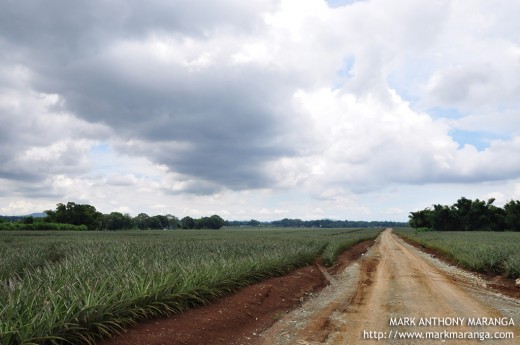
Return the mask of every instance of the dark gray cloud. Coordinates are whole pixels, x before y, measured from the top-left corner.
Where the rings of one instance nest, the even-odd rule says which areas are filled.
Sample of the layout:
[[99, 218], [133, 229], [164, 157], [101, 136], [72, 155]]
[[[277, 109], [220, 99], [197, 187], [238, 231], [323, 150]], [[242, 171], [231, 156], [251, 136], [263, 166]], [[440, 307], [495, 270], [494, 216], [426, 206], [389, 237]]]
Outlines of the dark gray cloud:
[[43, 199], [60, 200], [63, 195], [48, 188], [47, 184], [42, 184], [39, 180], [34, 183], [29, 183], [28, 184], [26, 180], [25, 183], [16, 185], [10, 190], [8, 192], [10, 196], [17, 195], [24, 197], [30, 196], [32, 198], [39, 199]]
[[[244, 5], [238, 1], [204, 2], [183, 1], [170, 2], [83, 1], [73, 4], [66, 1], [38, 1], [30, 4], [23, 2], [8, 2], [0, 13], [0, 29], [4, 48], [16, 53], [17, 61], [31, 70], [31, 86], [39, 92], [61, 95], [62, 102], [57, 107], [91, 123], [101, 123], [112, 128], [113, 132], [121, 141], [136, 140], [147, 143], [134, 152], [127, 146], [118, 146], [127, 153], [144, 155], [153, 161], [166, 165], [173, 171], [236, 189], [263, 187], [269, 181], [262, 169], [264, 162], [291, 153], [291, 148], [281, 140], [288, 128], [284, 106], [291, 97], [291, 76], [279, 71], [254, 67], [246, 68], [231, 64], [219, 64], [196, 71], [177, 61], [162, 63], [153, 59], [153, 52], [146, 52], [146, 42], [151, 34], [181, 42], [189, 37], [202, 44], [218, 30], [236, 31], [241, 35], [257, 29], [261, 22], [258, 10], [260, 6], [271, 5], [260, 2]], [[127, 43], [139, 45], [137, 57], [130, 54], [137, 49], [130, 49], [128, 57], [117, 51], [118, 47], [124, 48]], [[169, 147], [168, 143], [181, 143], [186, 147], [182, 150], [158, 150], [154, 147]]]
[[9, 1], [2, 2], [0, 14], [0, 30], [3, 38], [22, 47], [28, 52], [39, 52], [64, 58], [81, 55], [94, 55], [103, 46], [111, 43], [114, 38], [139, 38], [155, 32], [202, 37], [209, 35], [217, 28], [224, 27], [243, 31], [254, 30], [261, 20], [258, 16], [258, 10], [269, 8], [269, 1], [253, 1], [246, 4], [241, 1], [225, 0], [221, 1], [179, 0], [173, 2], [157, 0], [143, 2], [139, 1], [108, 0], [96, 1], [83, 0], [72, 2], [64, 0]]
[[[152, 150], [140, 153], [159, 163], [166, 164], [174, 171], [222, 184], [231, 188], [250, 188], [265, 185], [265, 178], [261, 169], [263, 162], [291, 153], [291, 148], [281, 139], [288, 129], [287, 112], [290, 106], [283, 107], [291, 98], [291, 90], [278, 73], [252, 69], [240, 71], [235, 68], [215, 67], [202, 72], [189, 73], [177, 67], [156, 69], [146, 77], [153, 80], [153, 87], [146, 81], [133, 80], [123, 71], [114, 72], [117, 62], [106, 64], [95, 62], [75, 68], [60, 75], [59, 71], [52, 73], [53, 79], [48, 82], [44, 74], [39, 81], [39, 85], [50, 92], [64, 96], [66, 108], [87, 121], [104, 123], [112, 128], [114, 132], [124, 140], [136, 139], [154, 144], [174, 142], [190, 147], [181, 151]], [[132, 68], [146, 68], [143, 64], [137, 63]], [[56, 76], [61, 76], [58, 84]]]

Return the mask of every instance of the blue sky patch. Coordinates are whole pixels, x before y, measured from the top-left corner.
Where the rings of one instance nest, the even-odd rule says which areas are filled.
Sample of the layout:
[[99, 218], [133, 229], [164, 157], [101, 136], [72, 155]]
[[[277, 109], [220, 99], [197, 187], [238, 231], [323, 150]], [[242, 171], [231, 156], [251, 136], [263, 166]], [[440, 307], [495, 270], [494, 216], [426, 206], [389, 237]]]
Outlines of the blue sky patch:
[[102, 142], [91, 146], [90, 151], [90, 153], [95, 154], [97, 154], [106, 153], [110, 151], [110, 147], [108, 143], [106, 142]]
[[480, 131], [467, 131], [456, 129], [449, 131], [450, 136], [462, 147], [467, 144], [475, 146], [479, 151], [483, 151], [490, 146], [491, 141], [500, 139], [504, 140], [509, 139], [505, 136], [502, 136], [492, 133]]
[[351, 56], [344, 58], [342, 68], [339, 69], [336, 73], [338, 77], [345, 78], [350, 78], [352, 75], [351, 71], [355, 63], [355, 58]]
[[339, 7], [352, 4], [358, 2], [363, 1], [361, 0], [327, 0], [328, 5], [333, 8]]
[[336, 81], [333, 88], [337, 89], [342, 88], [346, 81], [347, 81], [352, 78], [352, 72], [351, 74], [352, 69], [354, 66], [355, 62], [355, 58], [351, 56], [344, 58], [343, 61], [342, 65], [340, 69], [336, 71]]
[[462, 117], [466, 115], [466, 114], [455, 108], [445, 107], [435, 107], [427, 110], [428, 114], [430, 114], [432, 117], [437, 119], [440, 118], [457, 119]]
[[114, 152], [111, 148], [108, 142], [101, 142], [91, 146], [90, 151], [91, 158], [94, 165], [97, 171], [100, 171], [105, 173], [108, 172], [116, 171], [117, 169], [116, 157]]

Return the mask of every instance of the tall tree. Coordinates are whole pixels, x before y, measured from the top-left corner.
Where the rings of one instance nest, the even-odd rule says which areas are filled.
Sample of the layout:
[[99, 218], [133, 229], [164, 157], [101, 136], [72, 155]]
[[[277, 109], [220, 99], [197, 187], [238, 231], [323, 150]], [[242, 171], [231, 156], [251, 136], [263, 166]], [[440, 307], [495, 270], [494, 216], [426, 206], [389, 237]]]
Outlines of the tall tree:
[[520, 231], [520, 201], [516, 200], [512, 200], [507, 203], [506, 203], [504, 207], [505, 213], [505, 225], [509, 230], [516, 231]]
[[183, 218], [182, 218], [180, 222], [181, 222], [181, 227], [184, 229], [193, 229], [195, 226], [195, 221], [192, 217], [187, 216]]
[[108, 230], [113, 230], [132, 229], [132, 218], [127, 214], [123, 214], [119, 212], [111, 212], [113, 213], [103, 215], [103, 223], [102, 228]]
[[142, 230], [150, 228], [149, 227], [149, 218], [148, 214], [144, 213], [139, 213], [134, 219], [134, 224], [137, 228]]
[[102, 222], [102, 214], [96, 210], [94, 206], [86, 204], [77, 204], [73, 202], [68, 202], [66, 205], [62, 203], [58, 203], [55, 211], [47, 210], [44, 212], [47, 214], [46, 221], [60, 223], [78, 225], [86, 225], [88, 229], [92, 230], [101, 228]]
[[417, 229], [418, 228], [431, 228], [432, 226], [431, 221], [431, 217], [432, 211], [429, 209], [425, 209], [420, 211], [414, 212], [410, 212], [409, 218], [409, 222], [410, 226]]

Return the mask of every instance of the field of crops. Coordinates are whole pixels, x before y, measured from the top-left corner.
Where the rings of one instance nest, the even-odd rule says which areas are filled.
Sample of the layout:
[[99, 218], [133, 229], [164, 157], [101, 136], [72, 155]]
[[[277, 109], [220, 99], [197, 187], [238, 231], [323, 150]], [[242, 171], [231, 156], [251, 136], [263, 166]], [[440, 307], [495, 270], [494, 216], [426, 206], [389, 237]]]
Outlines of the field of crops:
[[381, 229], [224, 229], [216, 231], [194, 230], [95, 232], [0, 232], [0, 345], [54, 343], [92, 344], [102, 336], [107, 336], [141, 319], [159, 315], [169, 315], [205, 303], [248, 284], [312, 263], [318, 255], [323, 255], [325, 263], [332, 264], [341, 251], [365, 239], [374, 238]]
[[458, 232], [446, 231], [442, 232], [436, 231], [416, 232], [412, 229], [396, 229], [395, 232], [404, 236], [428, 248], [438, 250], [444, 253], [454, 261], [462, 266], [478, 272], [491, 272], [504, 274], [511, 278], [516, 278], [520, 277], [520, 232], [480, 232], [472, 231]]

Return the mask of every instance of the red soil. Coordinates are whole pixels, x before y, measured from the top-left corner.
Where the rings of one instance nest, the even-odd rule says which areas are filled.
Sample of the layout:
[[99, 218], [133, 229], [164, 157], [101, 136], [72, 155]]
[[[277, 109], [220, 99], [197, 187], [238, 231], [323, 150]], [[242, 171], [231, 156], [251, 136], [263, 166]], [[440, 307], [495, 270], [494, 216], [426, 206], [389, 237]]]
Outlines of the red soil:
[[[328, 282], [322, 270], [326, 270], [317, 262], [316, 264], [298, 269], [285, 276], [272, 278], [244, 288], [229, 296], [220, 299], [211, 304], [187, 311], [169, 318], [149, 320], [141, 323], [119, 336], [101, 341], [97, 345], [235, 345], [252, 343], [258, 334], [272, 325], [284, 314], [300, 305], [306, 298], [325, 287]], [[336, 265], [328, 270], [332, 274], [339, 273], [353, 261], [360, 257], [374, 241], [366, 241], [357, 245], [341, 254]]]

